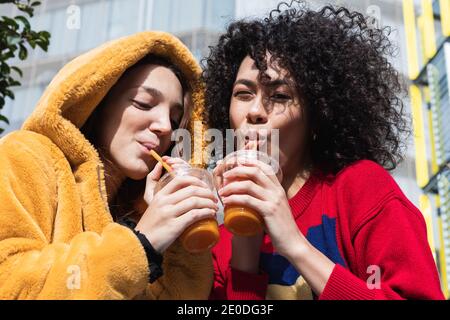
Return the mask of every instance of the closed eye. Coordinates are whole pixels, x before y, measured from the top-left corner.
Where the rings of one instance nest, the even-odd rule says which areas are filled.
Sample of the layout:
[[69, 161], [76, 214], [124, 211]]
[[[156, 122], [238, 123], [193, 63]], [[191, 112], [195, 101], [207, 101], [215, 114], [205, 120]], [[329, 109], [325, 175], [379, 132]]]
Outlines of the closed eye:
[[149, 104], [145, 103], [135, 100], [131, 100], [134, 106], [140, 109], [147, 110], [148, 110], [154, 107], [155, 106], [153, 106]]
[[249, 91], [236, 91], [233, 96], [242, 100], [248, 100], [252, 98], [253, 93]]
[[271, 96], [271, 99], [276, 101], [279, 102], [284, 102], [292, 99], [291, 96], [284, 94], [275, 94]]

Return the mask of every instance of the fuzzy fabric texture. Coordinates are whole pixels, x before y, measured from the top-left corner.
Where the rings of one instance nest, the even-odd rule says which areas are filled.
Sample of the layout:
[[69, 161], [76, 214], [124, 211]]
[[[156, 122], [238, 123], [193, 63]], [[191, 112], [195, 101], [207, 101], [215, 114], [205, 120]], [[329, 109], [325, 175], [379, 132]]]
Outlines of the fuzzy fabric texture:
[[[54, 78], [39, 101], [35, 110], [20, 129], [0, 139], [0, 299], [202, 299], [208, 297], [212, 284], [213, 271], [210, 253], [193, 255], [185, 251], [177, 240], [164, 254], [164, 276], [152, 285], [148, 283], [148, 264], [144, 250], [137, 238], [129, 229], [114, 222], [109, 212], [104, 177], [104, 168], [97, 151], [83, 135], [79, 129], [113, 85], [128, 68], [150, 53], [164, 57], [176, 65], [189, 81], [193, 89], [194, 110], [191, 119], [191, 129], [195, 120], [203, 123], [203, 86], [200, 81], [201, 69], [192, 54], [178, 39], [169, 34], [161, 32], [144, 32], [109, 42], [71, 61]], [[203, 152], [204, 143], [195, 143], [193, 153]]]

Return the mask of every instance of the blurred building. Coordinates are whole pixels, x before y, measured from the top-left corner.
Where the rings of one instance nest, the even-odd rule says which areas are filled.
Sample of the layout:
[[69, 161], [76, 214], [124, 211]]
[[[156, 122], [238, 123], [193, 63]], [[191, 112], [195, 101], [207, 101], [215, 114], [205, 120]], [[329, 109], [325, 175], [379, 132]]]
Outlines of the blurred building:
[[414, 140], [416, 156], [416, 169], [417, 183], [421, 187], [420, 206], [427, 220], [430, 237], [430, 242], [435, 252], [435, 256], [441, 276], [442, 286], [445, 294], [449, 297], [450, 263], [450, 115], [450, 83], [448, 79], [450, 71], [450, 0], [425, 0], [419, 1], [405, 0], [403, 4], [405, 27], [407, 31], [408, 75], [410, 82], [409, 87], [414, 126]]
[[[11, 125], [6, 128], [4, 135], [19, 128], [26, 117], [31, 113], [44, 90], [54, 76], [67, 62], [84, 52], [110, 40], [145, 30], [160, 30], [174, 33], [187, 45], [199, 60], [207, 54], [209, 44], [215, 41], [227, 22], [235, 16], [235, 1], [184, 0], [53, 0], [44, 0], [40, 6], [36, 7], [35, 15], [30, 21], [34, 30], [47, 30], [52, 34], [48, 52], [44, 52], [40, 49], [30, 50], [30, 57], [24, 62], [17, 59], [13, 61], [23, 70], [22, 86], [14, 89], [16, 98], [12, 101], [8, 99], [2, 113], [9, 118]], [[0, 5], [0, 15], [15, 16], [21, 13], [13, 6], [9, 5]]]

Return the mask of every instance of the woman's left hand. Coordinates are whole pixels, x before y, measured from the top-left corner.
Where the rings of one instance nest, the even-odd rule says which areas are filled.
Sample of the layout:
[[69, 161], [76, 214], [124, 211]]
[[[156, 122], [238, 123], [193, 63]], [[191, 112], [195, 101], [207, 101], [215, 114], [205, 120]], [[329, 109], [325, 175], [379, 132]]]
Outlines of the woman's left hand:
[[174, 169], [179, 168], [177, 167], [187, 166], [185, 165], [189, 166], [189, 163], [182, 159], [183, 158], [178, 158], [166, 156], [163, 156], [162, 159]]
[[[160, 163], [156, 163], [155, 167], [152, 170], [147, 177], [147, 181], [146, 185], [147, 185], [143, 198], [148, 206], [154, 198], [154, 190], [158, 181], [163, 174], [163, 168]], [[175, 158], [167, 156], [163, 156], [162, 159], [170, 166], [175, 169], [181, 166], [190, 165], [181, 158]]]
[[290, 207], [284, 190], [275, 174], [274, 175], [271, 167], [257, 160], [252, 161], [248, 160], [242, 164], [224, 173], [223, 178], [229, 183], [218, 191], [224, 205], [234, 205], [247, 206], [256, 211], [262, 216], [265, 222], [265, 228], [270, 237], [276, 251], [288, 259], [295, 254], [293, 250], [297, 250], [299, 246], [307, 244], [307, 240], [301, 233], [292, 215]]

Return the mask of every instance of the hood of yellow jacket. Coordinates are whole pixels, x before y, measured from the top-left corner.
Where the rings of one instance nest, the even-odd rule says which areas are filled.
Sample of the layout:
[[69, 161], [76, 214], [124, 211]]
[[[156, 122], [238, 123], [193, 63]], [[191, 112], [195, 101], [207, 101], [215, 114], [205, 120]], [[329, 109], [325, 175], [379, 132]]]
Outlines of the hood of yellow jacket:
[[[83, 135], [80, 129], [108, 92], [126, 70], [150, 53], [165, 58], [178, 67], [180, 71], [186, 78], [192, 89], [193, 109], [189, 126], [190, 131], [194, 132], [194, 122], [204, 127], [203, 114], [204, 103], [203, 86], [200, 80], [201, 68], [192, 54], [184, 44], [177, 38], [167, 33], [147, 31], [135, 34], [106, 43], [76, 58], [63, 67], [53, 79], [41, 97], [34, 111], [24, 124], [22, 129], [36, 132], [46, 136], [60, 148], [72, 166], [76, 167], [85, 162], [99, 162], [99, 156], [97, 151]], [[203, 143], [192, 143], [192, 155], [202, 154]], [[200, 135], [192, 136], [192, 141], [202, 141], [201, 136], [202, 130], [196, 130]], [[190, 159], [202, 159], [197, 156]], [[205, 165], [197, 161], [196, 165]]]

